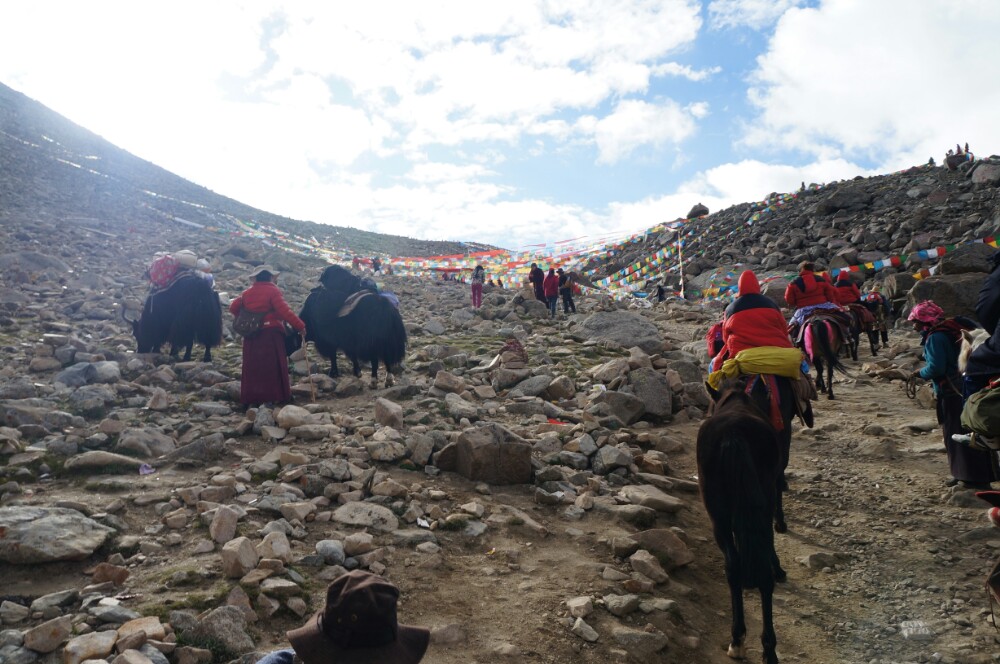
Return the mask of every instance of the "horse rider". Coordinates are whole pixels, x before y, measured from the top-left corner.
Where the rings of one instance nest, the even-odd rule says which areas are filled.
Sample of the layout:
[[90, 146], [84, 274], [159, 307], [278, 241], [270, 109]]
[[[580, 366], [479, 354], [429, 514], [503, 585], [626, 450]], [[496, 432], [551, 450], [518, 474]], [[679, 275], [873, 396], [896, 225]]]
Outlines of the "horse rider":
[[739, 276], [737, 296], [726, 308], [722, 325], [722, 349], [713, 361], [713, 367], [718, 368], [722, 360], [735, 357], [742, 350], [766, 346], [771, 347], [790, 348], [794, 347], [787, 333], [787, 324], [778, 306], [769, 298], [761, 294], [759, 282], [753, 270], [746, 270]]
[[835, 288], [838, 303], [843, 307], [856, 313], [859, 323], [859, 327], [863, 328], [865, 324], [875, 324], [875, 319], [871, 312], [861, 303], [861, 293], [859, 288], [851, 279], [848, 271], [843, 270], [838, 273], [835, 284]]
[[[797, 337], [800, 329], [807, 317], [815, 311], [820, 309], [827, 310], [832, 314], [844, 314], [838, 303], [838, 296], [834, 287], [822, 276], [815, 273], [815, 263], [811, 261], [803, 261], [799, 266], [799, 275], [789, 283], [785, 290], [784, 297], [787, 304], [795, 310], [788, 329], [793, 339]], [[843, 322], [849, 325], [849, 321], [844, 321], [842, 317], [837, 317]]]

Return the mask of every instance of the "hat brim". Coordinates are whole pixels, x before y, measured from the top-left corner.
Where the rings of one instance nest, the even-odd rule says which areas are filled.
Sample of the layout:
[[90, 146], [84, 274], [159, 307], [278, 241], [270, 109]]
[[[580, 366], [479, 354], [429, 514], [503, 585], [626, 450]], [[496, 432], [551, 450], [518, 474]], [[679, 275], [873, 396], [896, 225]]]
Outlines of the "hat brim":
[[272, 268], [264, 266], [257, 268], [249, 274], [249, 277], [255, 277], [264, 272], [267, 272], [273, 276], [277, 276], [281, 273]]
[[975, 496], [987, 502], [992, 506], [996, 507], [1000, 507], [1000, 491], [994, 490], [987, 491], [979, 491], [975, 493]]
[[427, 628], [398, 624], [397, 629], [397, 637], [395, 641], [382, 646], [362, 648], [344, 648], [332, 642], [323, 632], [319, 621], [322, 612], [317, 612], [303, 627], [287, 632], [288, 639], [299, 658], [306, 664], [326, 664], [331, 661], [340, 664], [367, 664], [374, 662], [389, 664], [417, 664], [423, 657], [428, 647], [430, 632]]

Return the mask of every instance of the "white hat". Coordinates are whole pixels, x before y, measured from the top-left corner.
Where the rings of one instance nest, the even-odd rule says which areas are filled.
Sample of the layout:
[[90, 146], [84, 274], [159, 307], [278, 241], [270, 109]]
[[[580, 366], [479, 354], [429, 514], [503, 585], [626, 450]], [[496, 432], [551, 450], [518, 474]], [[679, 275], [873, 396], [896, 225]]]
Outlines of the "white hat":
[[193, 251], [185, 249], [175, 252], [173, 255], [179, 265], [189, 268], [195, 268], [198, 260], [197, 256]]

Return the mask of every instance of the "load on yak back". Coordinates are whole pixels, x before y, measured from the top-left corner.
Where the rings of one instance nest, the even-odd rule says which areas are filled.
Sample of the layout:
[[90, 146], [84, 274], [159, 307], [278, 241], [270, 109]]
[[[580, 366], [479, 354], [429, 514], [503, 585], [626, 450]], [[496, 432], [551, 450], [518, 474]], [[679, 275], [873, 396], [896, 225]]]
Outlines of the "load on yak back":
[[149, 281], [152, 293], [167, 289], [181, 279], [191, 277], [200, 277], [209, 283], [210, 287], [214, 288], [214, 278], [212, 274], [211, 265], [207, 259], [198, 257], [196, 253], [188, 249], [184, 249], [172, 253], [162, 252], [157, 252], [147, 269], [144, 276]]

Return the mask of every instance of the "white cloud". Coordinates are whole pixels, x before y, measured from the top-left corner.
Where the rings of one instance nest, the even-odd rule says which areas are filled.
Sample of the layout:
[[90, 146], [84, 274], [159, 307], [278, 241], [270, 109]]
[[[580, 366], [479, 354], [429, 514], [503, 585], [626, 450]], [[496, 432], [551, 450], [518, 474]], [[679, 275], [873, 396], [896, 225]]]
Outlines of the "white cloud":
[[758, 30], [771, 25], [789, 9], [804, 4], [804, 0], [712, 0], [708, 6], [709, 20], [711, 27], [718, 29], [735, 28], [744, 26]]
[[680, 64], [675, 62], [668, 62], [651, 67], [652, 74], [656, 76], [673, 76], [682, 77], [695, 82], [705, 80], [721, 71], [721, 67], [715, 66], [702, 69], [695, 69], [689, 66]]
[[768, 164], [755, 160], [746, 160], [736, 163], [727, 163], [707, 169], [678, 187], [680, 193], [700, 194], [712, 197], [724, 208], [738, 203], [764, 200], [770, 193], [785, 193], [797, 191], [804, 184], [823, 184], [860, 175], [876, 175], [875, 171], [867, 171], [858, 165], [841, 159], [819, 161], [802, 166], [795, 166], [784, 164]]
[[996, 121], [996, 108], [1000, 107], [1000, 88], [987, 82], [1000, 80], [1000, 62], [985, 45], [993, 43], [1000, 26], [1000, 3], [984, 0], [955, 3], [948, 0], [924, 0], [918, 10], [908, 0], [886, 0], [862, 3], [845, 0], [827, 0], [819, 8], [791, 10], [779, 21], [766, 53], [760, 56], [749, 97], [760, 113], [747, 132], [745, 146], [752, 148], [800, 150], [824, 158], [864, 159], [890, 171], [926, 161], [932, 155], [939, 159], [951, 145], [968, 140], [975, 151], [977, 145], [996, 145], [1000, 140], [1000, 126]]
[[[598, 163], [613, 163], [626, 157], [639, 147], [645, 145], [659, 147], [667, 143], [678, 143], [693, 134], [695, 127], [692, 110], [685, 110], [672, 100], [654, 104], [639, 100], [625, 100], [620, 103], [611, 114], [599, 120], [594, 128], [594, 137], [599, 149]], [[701, 112], [701, 107], [695, 107], [694, 112]]]

